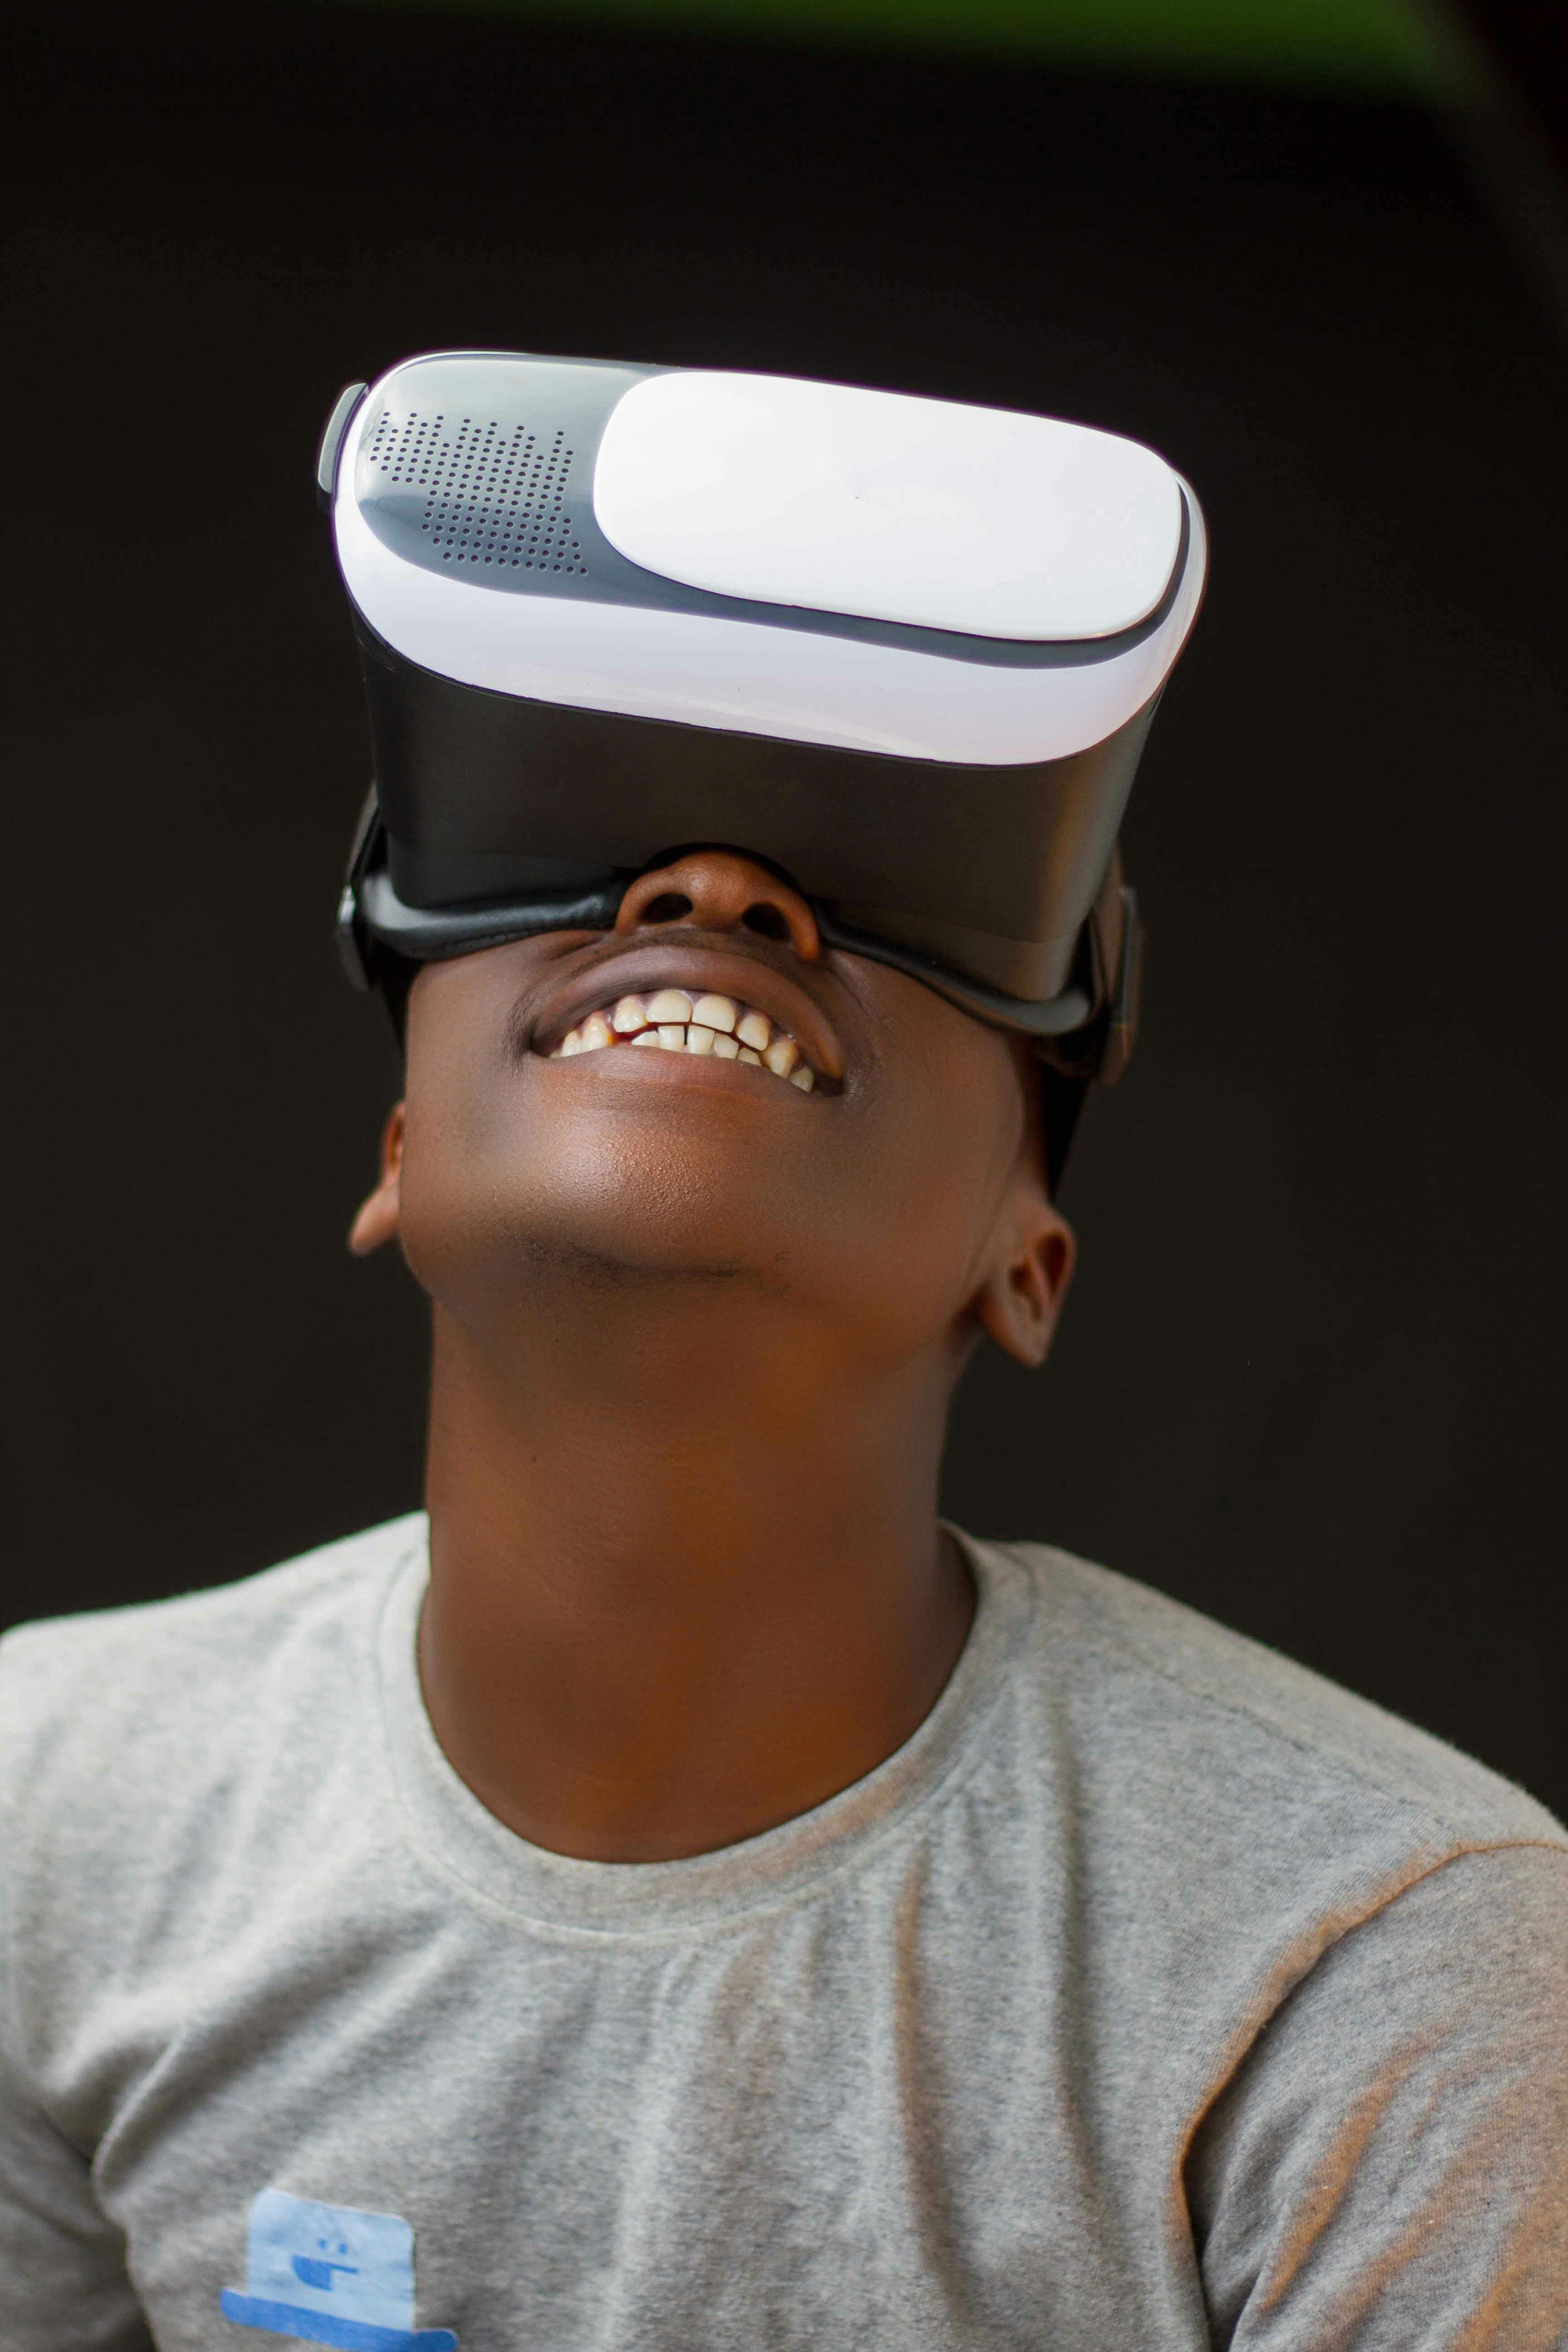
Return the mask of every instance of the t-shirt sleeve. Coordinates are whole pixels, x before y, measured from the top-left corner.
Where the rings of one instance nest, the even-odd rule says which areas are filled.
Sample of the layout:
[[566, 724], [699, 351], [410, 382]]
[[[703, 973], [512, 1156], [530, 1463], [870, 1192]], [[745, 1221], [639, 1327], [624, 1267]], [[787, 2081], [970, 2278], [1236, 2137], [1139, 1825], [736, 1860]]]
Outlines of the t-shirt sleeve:
[[0, 2050], [0, 2343], [7, 2352], [153, 2352], [153, 2340], [126, 2272], [123, 2242], [99, 2206], [86, 2158], [63, 2139], [29, 2095], [7, 2056]]
[[1461, 1854], [1340, 1938], [1276, 2013], [1203, 2126], [1188, 2163], [1188, 2189], [1215, 2344], [1229, 2352], [1563, 2352], [1568, 2346], [1568, 1853], [1533, 1845]]
[[23, 2055], [23, 2037], [17, 2027], [18, 1930], [16, 1885], [28, 1839], [16, 1813], [33, 1776], [34, 1752], [28, 1738], [36, 1716], [16, 1664], [29, 1658], [28, 1635], [10, 1633], [0, 1654], [0, 2347], [6, 2352], [153, 2352], [153, 2341], [128, 2274], [122, 2236], [102, 2210], [95, 2193], [89, 2158], [56, 2126]]

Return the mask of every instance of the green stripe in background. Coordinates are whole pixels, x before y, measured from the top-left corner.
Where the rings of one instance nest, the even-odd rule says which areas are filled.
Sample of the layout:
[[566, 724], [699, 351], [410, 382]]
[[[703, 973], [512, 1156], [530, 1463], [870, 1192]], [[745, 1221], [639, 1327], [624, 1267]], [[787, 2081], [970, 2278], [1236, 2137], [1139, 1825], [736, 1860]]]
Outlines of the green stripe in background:
[[718, 34], [904, 48], [957, 48], [1133, 73], [1302, 84], [1373, 94], [1453, 89], [1461, 74], [1435, 0], [353, 0], [353, 5], [411, 5], [449, 13], [623, 25], [648, 29], [698, 29]]

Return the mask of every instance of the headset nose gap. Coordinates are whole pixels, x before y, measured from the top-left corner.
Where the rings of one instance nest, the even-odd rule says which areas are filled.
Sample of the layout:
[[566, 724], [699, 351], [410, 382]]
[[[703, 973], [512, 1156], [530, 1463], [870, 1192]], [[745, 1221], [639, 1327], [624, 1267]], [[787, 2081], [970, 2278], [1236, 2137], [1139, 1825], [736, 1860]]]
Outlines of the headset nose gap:
[[628, 936], [640, 930], [675, 923], [717, 931], [746, 930], [789, 944], [801, 962], [820, 961], [821, 940], [813, 910], [802, 895], [752, 857], [723, 848], [705, 848], [686, 852], [637, 877], [624, 893], [615, 926], [616, 935]]

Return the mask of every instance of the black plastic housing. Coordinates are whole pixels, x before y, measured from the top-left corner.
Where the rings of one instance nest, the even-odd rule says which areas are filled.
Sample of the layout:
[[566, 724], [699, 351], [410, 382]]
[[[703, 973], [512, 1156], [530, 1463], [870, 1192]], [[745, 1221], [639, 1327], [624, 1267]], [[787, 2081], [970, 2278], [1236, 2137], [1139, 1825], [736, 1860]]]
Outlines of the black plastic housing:
[[538, 702], [468, 686], [421, 668], [387, 646], [359, 621], [375, 785], [397, 897], [426, 910], [511, 900], [542, 889], [588, 888], [693, 843], [723, 844], [764, 856], [847, 926], [896, 939], [1011, 997], [1047, 1000], [1065, 987], [1082, 926], [1105, 877], [1156, 699], [1092, 749], [1055, 761], [1001, 767], [924, 761]]

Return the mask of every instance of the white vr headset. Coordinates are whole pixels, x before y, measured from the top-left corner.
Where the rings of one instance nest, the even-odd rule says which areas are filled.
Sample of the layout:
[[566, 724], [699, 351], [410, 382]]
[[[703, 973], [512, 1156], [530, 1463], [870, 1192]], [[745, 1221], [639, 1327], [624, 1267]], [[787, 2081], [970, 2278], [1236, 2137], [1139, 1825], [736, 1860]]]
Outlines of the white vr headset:
[[1155, 703], [1195, 619], [1206, 564], [1197, 499], [1164, 460], [1139, 443], [1054, 419], [789, 378], [497, 352], [417, 356], [339, 398], [317, 467], [362, 651], [374, 748], [374, 782], [342, 900], [341, 935], [353, 975], [373, 986], [384, 953], [420, 962], [551, 929], [608, 927], [628, 879], [682, 847], [723, 844], [762, 857], [812, 900], [826, 940], [909, 971], [978, 1017], [1026, 1034], [1068, 1075], [1113, 1079], [1132, 1043], [1140, 934], [1115, 852], [1118, 829]]

